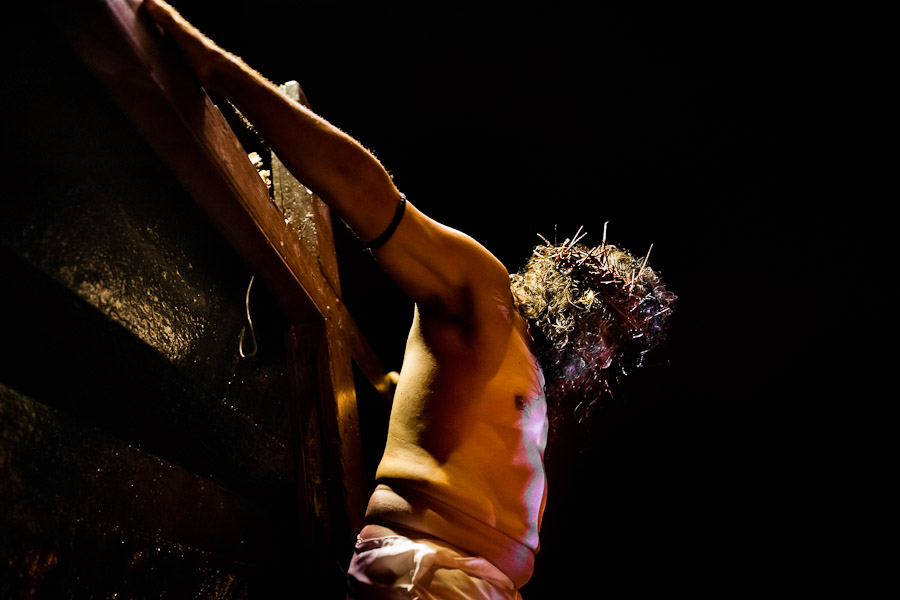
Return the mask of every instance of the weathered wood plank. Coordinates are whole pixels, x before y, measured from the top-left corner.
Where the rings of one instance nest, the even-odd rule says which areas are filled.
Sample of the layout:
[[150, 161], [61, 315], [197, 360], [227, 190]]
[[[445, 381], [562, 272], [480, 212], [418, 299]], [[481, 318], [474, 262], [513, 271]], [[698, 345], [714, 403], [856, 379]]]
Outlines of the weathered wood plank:
[[[288, 435], [263, 426], [253, 411], [239, 410], [232, 399], [211, 393], [202, 373], [182, 369], [57, 281], [0, 245], [0, 270], [15, 293], [5, 294], [0, 304], [5, 314], [14, 315], [5, 331], [14, 344], [7, 344], [0, 353], [0, 382], [67, 414], [83, 419], [126, 442], [173, 462], [261, 503], [292, 489], [292, 463]], [[232, 395], [266, 394], [272, 410], [287, 416], [285, 383], [269, 385], [254, 374], [228, 385]], [[282, 335], [265, 326], [265, 345], [280, 344]], [[230, 363], [220, 356], [206, 359], [220, 369], [230, 369]], [[266, 363], [277, 370], [282, 359]]]
[[286, 584], [296, 593], [308, 587], [280, 572], [289, 560], [300, 561], [290, 535], [281, 534], [290, 518], [248, 500], [173, 463], [155, 457], [122, 442], [87, 423], [72, 418], [0, 385], [0, 519], [0, 557], [0, 591], [21, 591], [8, 597], [124, 597], [173, 594], [178, 597], [193, 597], [208, 586], [221, 588], [219, 598], [268, 597], [266, 592]]

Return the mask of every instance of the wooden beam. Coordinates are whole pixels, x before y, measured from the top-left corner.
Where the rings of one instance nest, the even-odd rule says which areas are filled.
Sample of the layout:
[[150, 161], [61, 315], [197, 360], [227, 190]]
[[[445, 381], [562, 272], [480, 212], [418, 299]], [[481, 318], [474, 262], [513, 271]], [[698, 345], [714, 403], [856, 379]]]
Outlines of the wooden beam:
[[322, 317], [347, 340], [346, 347], [371, 383], [385, 395], [390, 393], [383, 385], [385, 372], [316, 259], [301, 242], [269, 198], [264, 184], [220, 111], [171, 48], [167, 47], [145, 15], [137, 13], [140, 3], [134, 0], [78, 1], [50, 0], [48, 14], [68, 39], [79, 56], [103, 83], [129, 118], [171, 168], [227, 240], [263, 280], [294, 323]]
[[[65, 570], [85, 561], [73, 554], [76, 538], [86, 536], [98, 541], [97, 548], [104, 548], [103, 538], [111, 538], [138, 547], [133, 550], [168, 554], [188, 567], [197, 559], [218, 561], [245, 569], [278, 551], [269, 533], [280, 525], [282, 516], [174, 463], [157, 458], [101, 430], [0, 385], [0, 435], [3, 464], [0, 481], [0, 525], [4, 563], [37, 546], [62, 557]], [[127, 562], [115, 560], [121, 551], [107, 540], [107, 546], [92, 558], [105, 562], [104, 567], [125, 570], [114, 574], [123, 578], [136, 573], [126, 568]], [[111, 575], [113, 586], [123, 583]]]

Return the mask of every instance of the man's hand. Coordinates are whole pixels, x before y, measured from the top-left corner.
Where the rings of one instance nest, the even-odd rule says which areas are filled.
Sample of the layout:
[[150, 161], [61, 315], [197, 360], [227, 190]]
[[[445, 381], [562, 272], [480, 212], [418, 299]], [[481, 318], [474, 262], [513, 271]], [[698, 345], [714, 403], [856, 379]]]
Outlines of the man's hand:
[[181, 56], [188, 64], [206, 88], [211, 91], [220, 91], [217, 79], [223, 65], [237, 58], [221, 48], [181, 16], [172, 6], [161, 0], [144, 0], [143, 5], [149, 15], [157, 24], [179, 47]]

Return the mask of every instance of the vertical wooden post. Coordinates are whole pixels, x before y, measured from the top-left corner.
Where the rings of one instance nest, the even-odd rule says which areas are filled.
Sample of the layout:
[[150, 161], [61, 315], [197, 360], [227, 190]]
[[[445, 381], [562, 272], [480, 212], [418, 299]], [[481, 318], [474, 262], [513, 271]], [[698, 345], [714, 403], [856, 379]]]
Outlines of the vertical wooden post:
[[[352, 365], [352, 350], [349, 339], [350, 331], [341, 321], [337, 310], [326, 315], [317, 334], [311, 327], [304, 327], [304, 340], [295, 338], [295, 343], [312, 344], [314, 335], [318, 335], [317, 386], [322, 430], [321, 434], [322, 448], [328, 454], [325, 462], [332, 496], [337, 495], [341, 500], [340, 512], [347, 515], [346, 522], [339, 524], [337, 519], [330, 519], [329, 528], [349, 530], [343, 533], [352, 539], [362, 525], [367, 495], [366, 482]], [[287, 223], [293, 228], [312, 255], [316, 257], [321, 271], [334, 293], [335, 300], [340, 302], [340, 285], [329, 208], [304, 185], [293, 177], [276, 155], [272, 152], [272, 180], [275, 203], [282, 209]], [[282, 92], [295, 101], [306, 103], [299, 84], [292, 81], [281, 86]], [[316, 503], [316, 497], [307, 499]]]
[[340, 324], [326, 321], [318, 357], [318, 380], [323, 422], [324, 449], [329, 452], [328, 468], [335, 484], [339, 485], [349, 529], [349, 538], [351, 541], [364, 523], [364, 515], [368, 494], [363, 458], [357, 403], [351, 360], [345, 337], [340, 330]]

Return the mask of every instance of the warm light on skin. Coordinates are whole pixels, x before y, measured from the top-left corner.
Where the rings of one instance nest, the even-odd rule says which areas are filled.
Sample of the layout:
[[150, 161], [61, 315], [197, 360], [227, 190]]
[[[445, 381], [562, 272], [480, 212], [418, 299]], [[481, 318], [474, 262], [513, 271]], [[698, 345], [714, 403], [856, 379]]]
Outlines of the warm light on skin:
[[[521, 451], [530, 472], [543, 474], [541, 476], [532, 478], [523, 492], [522, 503], [527, 516], [526, 522], [530, 524], [525, 536], [525, 543], [537, 548], [539, 541], [540, 525], [547, 494], [547, 482], [544, 474], [544, 456], [549, 434], [548, 409], [544, 389], [546, 381], [540, 366], [528, 348], [532, 343], [526, 326], [521, 337], [521, 342], [525, 347], [526, 352], [531, 358], [531, 370], [535, 376], [533, 380], [537, 385], [528, 391], [525, 401], [520, 404], [521, 397], [517, 397], [517, 407], [520, 411], [521, 421], [519, 428], [522, 433]], [[513, 324], [515, 312], [511, 310], [507, 299], [495, 296], [499, 313], [508, 323]]]
[[[547, 442], [549, 429], [547, 417], [547, 407], [546, 398], [543, 390], [545, 381], [541, 368], [536, 365], [540, 386], [537, 397], [525, 407], [522, 413], [522, 427], [525, 449], [528, 454], [527, 460], [536, 473], [543, 472], [544, 454]], [[530, 483], [525, 492], [525, 507], [529, 515], [528, 523], [533, 524], [532, 529], [527, 532], [527, 543], [537, 545], [539, 541], [540, 518], [546, 500], [547, 484], [546, 477], [535, 477]]]

